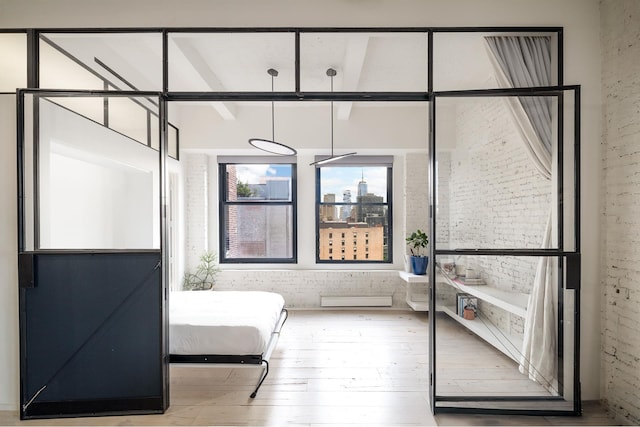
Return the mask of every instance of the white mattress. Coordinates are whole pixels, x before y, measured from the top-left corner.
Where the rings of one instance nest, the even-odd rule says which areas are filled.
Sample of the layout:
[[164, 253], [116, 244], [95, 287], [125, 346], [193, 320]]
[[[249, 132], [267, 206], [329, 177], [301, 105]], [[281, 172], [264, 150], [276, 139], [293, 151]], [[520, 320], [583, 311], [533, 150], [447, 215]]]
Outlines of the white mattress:
[[184, 291], [171, 293], [169, 302], [170, 342], [170, 354], [186, 355], [207, 354], [226, 355], [261, 355], [265, 350], [284, 306], [284, 298], [276, 293], [256, 291]]

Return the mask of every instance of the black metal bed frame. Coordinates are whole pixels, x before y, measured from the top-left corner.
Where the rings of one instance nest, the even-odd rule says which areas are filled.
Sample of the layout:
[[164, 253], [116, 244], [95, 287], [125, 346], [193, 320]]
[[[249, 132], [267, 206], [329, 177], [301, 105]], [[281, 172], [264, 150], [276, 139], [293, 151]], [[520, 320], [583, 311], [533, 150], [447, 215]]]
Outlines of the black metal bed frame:
[[251, 393], [250, 397], [255, 398], [261, 386], [269, 373], [269, 359], [278, 342], [281, 330], [288, 317], [288, 310], [283, 308], [279, 318], [273, 330], [269, 341], [265, 350], [262, 354], [250, 355], [231, 355], [209, 354], [188, 355], [178, 354], [170, 354], [169, 359], [170, 363], [174, 363], [218, 365], [213, 367], [225, 367], [221, 365], [258, 365], [263, 367], [263, 371], [255, 390]]

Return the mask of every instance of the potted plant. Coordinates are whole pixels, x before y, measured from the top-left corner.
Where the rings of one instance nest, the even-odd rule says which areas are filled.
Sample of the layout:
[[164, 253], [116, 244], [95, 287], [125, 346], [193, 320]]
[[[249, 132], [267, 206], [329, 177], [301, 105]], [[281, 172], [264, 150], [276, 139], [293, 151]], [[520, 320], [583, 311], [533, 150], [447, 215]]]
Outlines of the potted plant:
[[183, 285], [183, 290], [212, 290], [215, 283], [215, 277], [218, 273], [220, 271], [216, 264], [216, 253], [208, 251], [202, 254], [200, 258], [200, 262], [196, 269], [196, 273], [191, 273], [185, 272], [184, 276]]
[[425, 252], [429, 242], [427, 234], [418, 228], [408, 237], [406, 239], [410, 249], [411, 255], [411, 264], [414, 275], [425, 275], [428, 263], [428, 258]]

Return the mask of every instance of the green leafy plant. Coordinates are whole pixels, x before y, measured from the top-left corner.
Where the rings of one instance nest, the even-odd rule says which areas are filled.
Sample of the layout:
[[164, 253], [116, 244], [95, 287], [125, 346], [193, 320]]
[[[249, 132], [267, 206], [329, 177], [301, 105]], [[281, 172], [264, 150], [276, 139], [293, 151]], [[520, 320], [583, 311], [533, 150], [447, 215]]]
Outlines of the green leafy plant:
[[239, 197], [251, 197], [253, 194], [253, 192], [249, 186], [248, 183], [244, 183], [238, 180], [236, 188], [238, 198]]
[[201, 255], [199, 264], [196, 269], [196, 273], [191, 273], [185, 272], [183, 283], [183, 289], [188, 290], [208, 290], [212, 289], [215, 283], [215, 278], [220, 270], [217, 266], [216, 261], [216, 253], [208, 251]]
[[421, 230], [418, 229], [405, 239], [410, 248], [410, 251], [413, 256], [427, 256], [424, 253], [428, 245], [429, 241], [427, 234]]

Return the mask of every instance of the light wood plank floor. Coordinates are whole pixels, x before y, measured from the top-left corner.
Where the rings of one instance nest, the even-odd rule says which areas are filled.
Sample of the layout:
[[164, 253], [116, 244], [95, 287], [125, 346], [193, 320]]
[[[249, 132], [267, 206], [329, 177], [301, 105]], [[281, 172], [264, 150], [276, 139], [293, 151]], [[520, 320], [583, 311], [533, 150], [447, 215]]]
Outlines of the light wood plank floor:
[[[549, 417], [454, 415], [431, 415], [428, 402], [428, 357], [427, 314], [404, 311], [346, 311], [292, 311], [271, 360], [271, 371], [256, 398], [248, 398], [258, 379], [259, 371], [255, 368], [197, 368], [173, 365], [171, 369], [171, 406], [165, 415], [156, 415], [19, 421], [16, 413], [0, 411], [0, 425], [287, 425], [312, 426], [335, 425], [387, 425], [391, 426], [416, 425], [615, 425], [599, 404], [586, 404], [583, 417]], [[522, 382], [512, 378], [514, 366], [498, 354], [495, 365], [484, 374], [489, 384], [479, 376], [469, 384], [467, 376], [460, 378], [453, 376], [447, 384], [455, 392], [464, 393], [464, 387], [471, 387], [473, 394], [491, 391], [490, 387], [512, 388]], [[439, 330], [443, 340], [455, 345], [456, 340], [466, 340], [466, 350], [474, 357], [462, 357], [462, 363], [481, 363], [482, 354], [495, 356], [495, 352], [481, 340], [475, 340], [459, 327], [448, 327], [444, 322]], [[446, 366], [461, 362], [452, 358]]]

